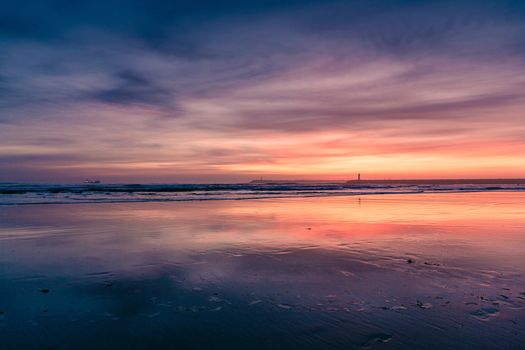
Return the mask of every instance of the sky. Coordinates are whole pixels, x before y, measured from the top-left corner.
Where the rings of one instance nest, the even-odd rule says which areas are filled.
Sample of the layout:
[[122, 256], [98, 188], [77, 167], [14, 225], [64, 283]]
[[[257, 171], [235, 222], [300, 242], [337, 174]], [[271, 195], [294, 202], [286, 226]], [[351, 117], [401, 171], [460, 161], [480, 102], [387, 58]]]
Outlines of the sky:
[[27, 182], [80, 182], [89, 177], [108, 182], [240, 182], [255, 179], [354, 179], [359, 171], [364, 179], [525, 177], [525, 2], [506, 0], [449, 1], [383, 0], [337, 1], [253, 0], [247, 1], [183, 0], [23, 1], [1, 0], [0, 5], [0, 181]]

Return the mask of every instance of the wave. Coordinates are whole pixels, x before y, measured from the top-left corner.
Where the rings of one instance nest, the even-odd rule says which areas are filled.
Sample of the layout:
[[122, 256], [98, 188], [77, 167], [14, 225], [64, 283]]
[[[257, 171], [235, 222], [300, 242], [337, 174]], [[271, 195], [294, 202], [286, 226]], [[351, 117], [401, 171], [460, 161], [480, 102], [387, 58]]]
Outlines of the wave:
[[0, 205], [51, 204], [98, 203], [151, 202], [192, 201], [215, 200], [236, 200], [304, 197], [374, 195], [383, 194], [403, 194], [457, 192], [521, 191], [525, 191], [525, 184], [482, 184], [438, 185], [422, 184], [418, 185], [404, 184], [362, 184], [334, 183], [280, 184], [80, 184], [30, 184], [0, 183]]

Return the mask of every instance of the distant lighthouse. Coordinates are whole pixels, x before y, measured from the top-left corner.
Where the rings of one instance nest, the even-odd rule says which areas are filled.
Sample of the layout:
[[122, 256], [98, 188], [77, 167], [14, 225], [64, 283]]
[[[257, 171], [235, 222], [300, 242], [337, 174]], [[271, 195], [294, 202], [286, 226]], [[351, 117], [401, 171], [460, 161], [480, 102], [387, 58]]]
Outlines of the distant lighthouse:
[[361, 179], [361, 175], [362, 174], [358, 173], [357, 181], [360, 181]]

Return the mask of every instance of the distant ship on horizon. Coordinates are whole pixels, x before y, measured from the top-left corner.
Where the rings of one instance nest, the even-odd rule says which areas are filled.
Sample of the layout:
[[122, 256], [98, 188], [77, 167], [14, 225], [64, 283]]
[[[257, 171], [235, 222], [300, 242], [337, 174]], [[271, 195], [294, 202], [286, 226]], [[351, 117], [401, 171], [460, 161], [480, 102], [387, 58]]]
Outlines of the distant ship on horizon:
[[89, 184], [98, 184], [102, 182], [100, 180], [86, 179], [84, 182], [84, 183]]

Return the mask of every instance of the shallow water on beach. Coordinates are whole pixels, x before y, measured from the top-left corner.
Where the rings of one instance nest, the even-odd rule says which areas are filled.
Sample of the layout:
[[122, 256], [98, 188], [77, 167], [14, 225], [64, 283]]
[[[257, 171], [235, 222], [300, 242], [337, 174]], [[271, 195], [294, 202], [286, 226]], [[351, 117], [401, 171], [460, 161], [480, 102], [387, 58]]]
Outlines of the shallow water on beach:
[[525, 336], [525, 192], [424, 194], [190, 202], [41, 205], [0, 206], [0, 349], [410, 349], [524, 349]]

